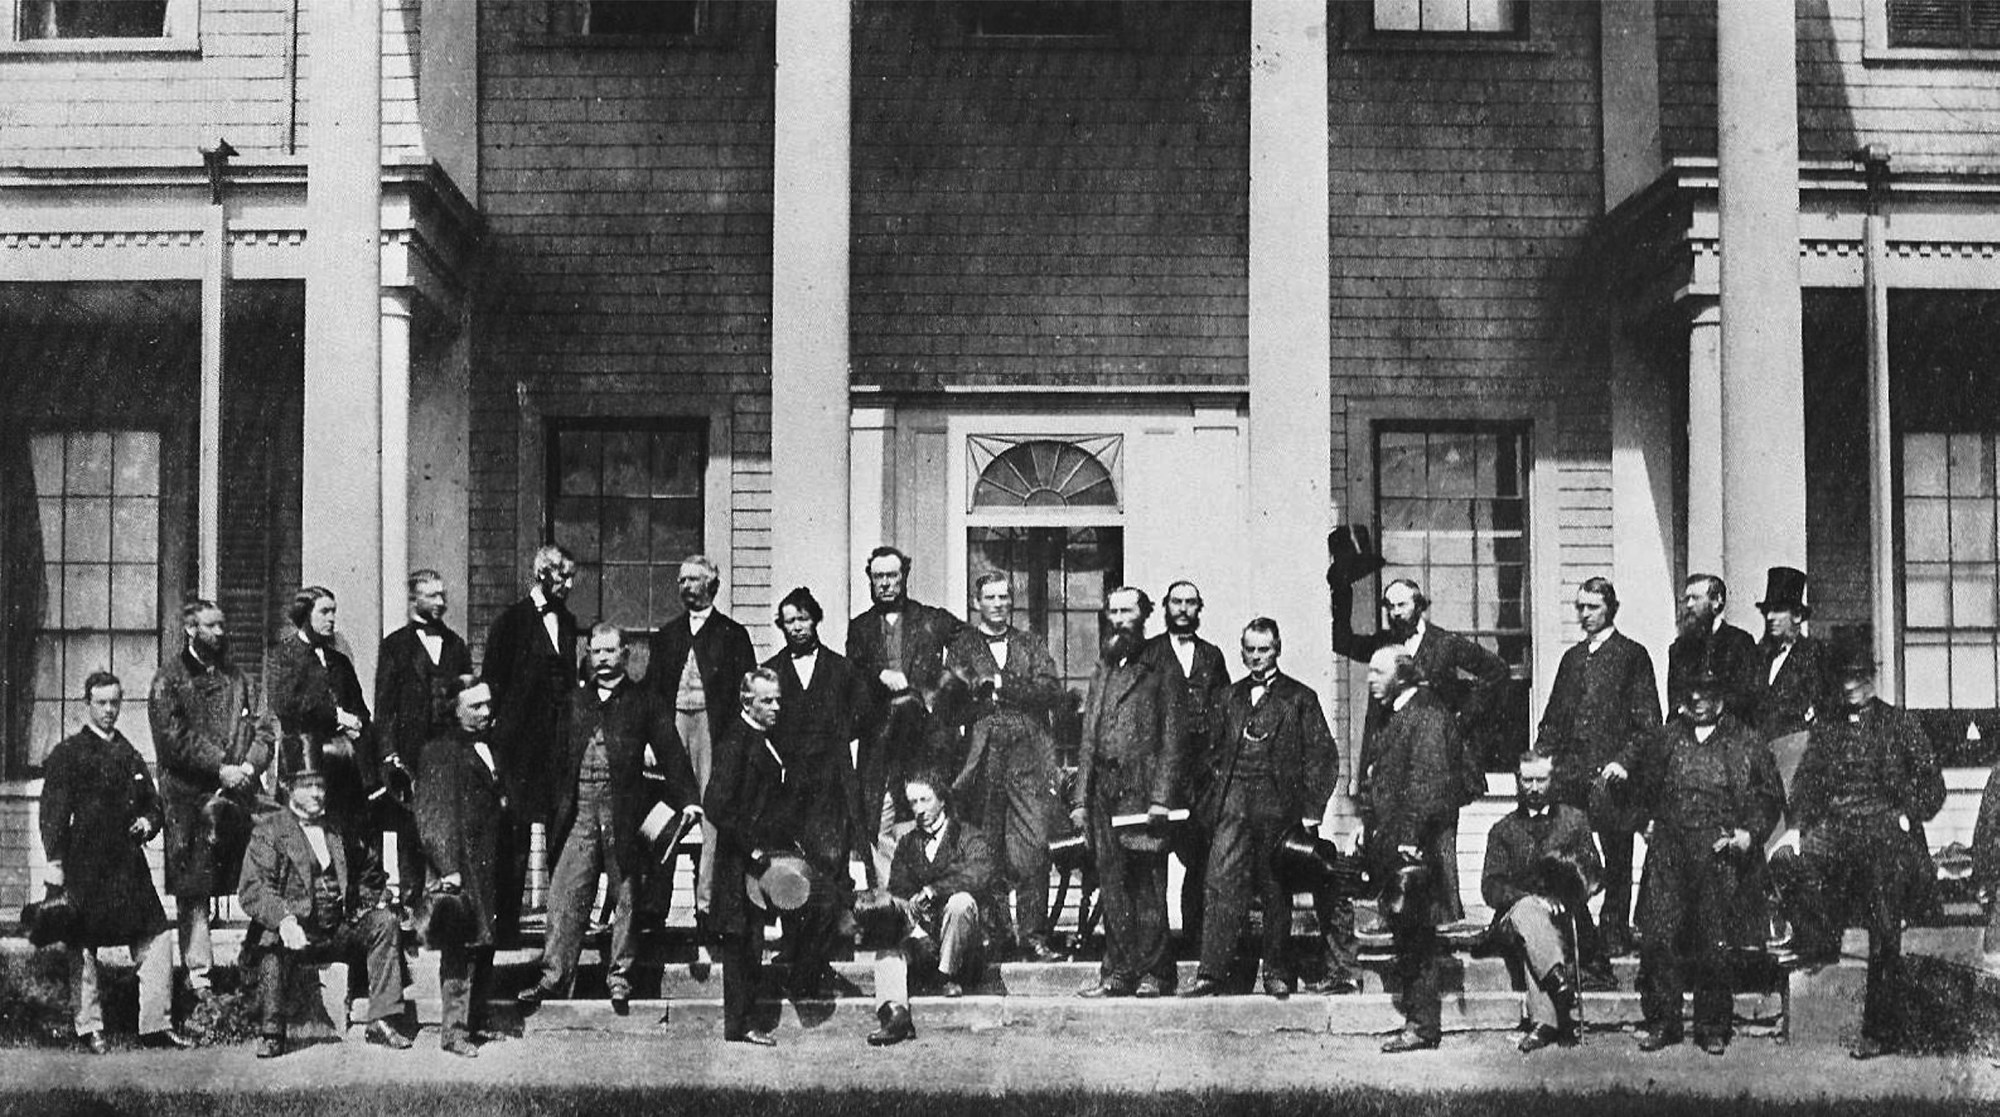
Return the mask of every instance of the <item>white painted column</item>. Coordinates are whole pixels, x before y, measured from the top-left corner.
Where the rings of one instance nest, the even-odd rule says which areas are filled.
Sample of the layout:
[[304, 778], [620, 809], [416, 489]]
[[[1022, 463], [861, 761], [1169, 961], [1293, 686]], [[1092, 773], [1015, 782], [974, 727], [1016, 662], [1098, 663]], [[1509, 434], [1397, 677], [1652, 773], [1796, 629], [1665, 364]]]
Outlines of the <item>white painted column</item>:
[[225, 339], [224, 326], [228, 276], [228, 226], [225, 207], [219, 194], [204, 214], [201, 304], [201, 339], [197, 487], [197, 584], [199, 596], [217, 601], [220, 580], [219, 559], [221, 468], [221, 419]]
[[1723, 444], [1722, 327], [1721, 308], [1715, 300], [1697, 297], [1684, 304], [1689, 314], [1687, 472], [1688, 500], [1687, 573], [1718, 573], [1726, 578], [1724, 556], [1726, 482]]
[[381, 632], [392, 632], [407, 621], [405, 582], [410, 568], [410, 443], [413, 293], [407, 288], [383, 288], [380, 292], [380, 504], [381, 508], [380, 603]]
[[895, 410], [887, 407], [855, 407], [850, 416], [849, 502], [851, 531], [846, 575], [849, 599], [857, 613], [872, 600], [864, 567], [869, 552], [879, 545], [894, 544], [895, 507], [889, 487], [895, 475]]
[[821, 635], [833, 647], [843, 647], [849, 600], [849, 370], [850, 84], [850, 3], [846, 0], [780, 0], [777, 6], [773, 242], [772, 352], [772, 600], [798, 585], [809, 586], [827, 612]]
[[1873, 652], [1878, 662], [1877, 689], [1886, 702], [1901, 704], [1901, 628], [1894, 535], [1895, 514], [1894, 449], [1890, 390], [1888, 285], [1884, 272], [1887, 249], [1887, 153], [1872, 151], [1867, 167], [1870, 191], [1864, 230], [1864, 285], [1868, 338], [1870, 523]]
[[1327, 6], [1320, 0], [1252, 0], [1248, 293], [1249, 419], [1249, 589], [1258, 610], [1278, 619], [1285, 633], [1284, 670], [1311, 686], [1331, 705], [1333, 685], [1325, 537], [1331, 521], [1330, 278]]
[[331, 587], [341, 603], [346, 642], [361, 678], [371, 678], [382, 603], [381, 384], [379, 364], [380, 278], [380, 0], [318, 0], [308, 6], [307, 25], [312, 52], [307, 207], [302, 566], [303, 579]]
[[[463, 306], [443, 312], [456, 317], [446, 336], [428, 344], [429, 331], [419, 331], [410, 372], [408, 486], [409, 514], [408, 565], [436, 569], [443, 576], [451, 599], [450, 624], [462, 631], [468, 626], [470, 547], [470, 312]], [[394, 598], [399, 610], [405, 600], [399, 583], [385, 587], [385, 598]]]
[[1755, 623], [1751, 605], [1771, 565], [1806, 566], [1802, 321], [1799, 262], [1796, 10], [1791, 3], [1718, 3], [1717, 34], [1723, 489], [1722, 573], [1736, 590], [1730, 603], [1739, 623]]

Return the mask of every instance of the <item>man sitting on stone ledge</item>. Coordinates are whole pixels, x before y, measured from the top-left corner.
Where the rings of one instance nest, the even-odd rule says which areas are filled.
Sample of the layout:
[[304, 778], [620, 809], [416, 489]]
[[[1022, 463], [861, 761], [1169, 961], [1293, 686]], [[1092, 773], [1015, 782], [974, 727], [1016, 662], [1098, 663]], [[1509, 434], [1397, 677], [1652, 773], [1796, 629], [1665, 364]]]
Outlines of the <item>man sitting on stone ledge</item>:
[[981, 831], [953, 817], [946, 798], [948, 782], [932, 774], [918, 774], [904, 782], [905, 795], [916, 817], [916, 826], [899, 840], [892, 859], [889, 884], [891, 909], [884, 915], [894, 923], [895, 945], [876, 960], [875, 979], [881, 1027], [867, 1038], [872, 1046], [887, 1046], [915, 1037], [909, 1005], [910, 972], [936, 970], [946, 997], [957, 997], [979, 976], [983, 943], [982, 910], [992, 887], [994, 870], [991, 850]]
[[296, 966], [345, 961], [364, 954], [370, 992], [366, 1041], [398, 1050], [412, 1044], [389, 1020], [401, 1012], [406, 976], [400, 951], [398, 915], [383, 901], [385, 877], [373, 855], [360, 843], [351, 844], [326, 816], [326, 780], [316, 745], [296, 734], [281, 741], [279, 774], [286, 791], [286, 809], [269, 813], [258, 822], [245, 854], [238, 894], [252, 926], [245, 946], [255, 943], [259, 953], [260, 1039], [257, 1058], [273, 1058], [285, 1052], [287, 985]]
[[[1528, 1030], [1518, 1046], [1525, 1054], [1554, 1044], [1573, 1045], [1581, 1038], [1577, 1016], [1578, 976], [1575, 971], [1575, 918], [1601, 871], [1588, 816], [1576, 807], [1550, 801], [1553, 759], [1530, 752], [1519, 759], [1517, 809], [1502, 817], [1490, 830], [1481, 878], [1481, 895], [1493, 911], [1493, 935], [1505, 946], [1517, 952], [1525, 964]], [[1568, 879], [1550, 880], [1552, 866], [1568, 866]]]

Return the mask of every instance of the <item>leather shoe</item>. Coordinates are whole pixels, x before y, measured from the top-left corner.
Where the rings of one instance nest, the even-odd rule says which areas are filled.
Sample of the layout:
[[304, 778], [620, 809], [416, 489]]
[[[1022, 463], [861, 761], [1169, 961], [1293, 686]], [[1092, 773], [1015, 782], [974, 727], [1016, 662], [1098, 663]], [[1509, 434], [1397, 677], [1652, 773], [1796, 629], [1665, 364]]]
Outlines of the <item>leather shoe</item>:
[[778, 1044], [774, 1037], [766, 1032], [758, 1030], [751, 1030], [740, 1035], [724, 1037], [727, 1042], [747, 1044], [764, 1047], [774, 1047]]
[[194, 1046], [193, 1042], [173, 1029], [167, 1028], [145, 1034], [139, 1037], [140, 1045], [145, 1048], [156, 1049], [187, 1050]]
[[1301, 989], [1306, 993], [1318, 995], [1354, 995], [1360, 992], [1360, 983], [1351, 977], [1340, 977], [1328, 976], [1303, 983]]
[[1556, 1045], [1560, 1042], [1561, 1034], [1556, 1028], [1545, 1024], [1533, 1024], [1517, 1045], [1519, 1052], [1530, 1053], [1548, 1047]]
[[871, 1046], [889, 1046], [915, 1038], [916, 1033], [910, 1011], [906, 1005], [894, 1004], [885, 1004], [877, 1011], [882, 1025], [867, 1037], [867, 1043]]
[[1406, 1029], [1382, 1045], [1381, 1052], [1385, 1054], [1393, 1054], [1436, 1049], [1440, 1043], [1439, 1038], [1427, 1038]]
[[285, 1044], [282, 1038], [274, 1036], [263, 1036], [258, 1041], [255, 1051], [255, 1057], [259, 1059], [270, 1059], [282, 1056], [285, 1052]]
[[950, 999], [962, 998], [965, 994], [965, 989], [960, 982], [950, 979], [945, 979], [942, 983], [940, 991], [941, 996]]
[[100, 1030], [79, 1037], [79, 1042], [91, 1055], [108, 1055], [111, 1051], [108, 1043]]
[[396, 1050], [403, 1050], [412, 1047], [412, 1041], [385, 1020], [376, 1020], [367, 1025], [364, 1037], [367, 1043], [386, 1047]]
[[556, 991], [543, 986], [539, 982], [518, 992], [515, 999], [518, 1007], [525, 1010], [531, 1010], [540, 1006], [543, 1000], [554, 996]]
[[1162, 997], [1166, 991], [1161, 979], [1151, 974], [1142, 977], [1136, 985], [1133, 995], [1140, 999], [1156, 999]]
[[1274, 999], [1283, 1000], [1288, 999], [1294, 991], [1295, 986], [1293, 980], [1287, 977], [1267, 975], [1263, 979], [1262, 984], [1263, 992]]
[[1697, 1041], [1700, 1048], [1706, 1053], [1713, 1056], [1721, 1056], [1726, 1053], [1728, 1042], [1726, 1038], [1719, 1036], [1700, 1037]]
[[1609, 967], [1594, 969], [1588, 969], [1584, 971], [1580, 985], [1582, 992], [1618, 992], [1620, 987], [1617, 979]]
[[443, 1052], [456, 1056], [469, 1059], [478, 1057], [478, 1049], [468, 1037], [458, 1036], [445, 1039], [441, 1041], [440, 1048]]
[[1895, 1047], [1868, 1036], [1863, 1036], [1849, 1051], [1850, 1057], [1856, 1060], [1868, 1060], [1895, 1053]]
[[1076, 993], [1080, 997], [1093, 999], [1130, 997], [1135, 993], [1135, 986], [1118, 981], [1107, 979], [1081, 989]]
[[1199, 998], [1220, 996], [1225, 993], [1222, 983], [1211, 977], [1204, 975], [1197, 975], [1190, 985], [1178, 995], [1183, 998]]
[[1679, 1045], [1682, 1041], [1681, 1034], [1662, 1031], [1651, 1031], [1643, 1034], [1637, 1045], [1640, 1052], [1656, 1052], [1666, 1048]]
[[621, 1017], [628, 1016], [630, 1011], [630, 998], [628, 993], [614, 993], [609, 998], [610, 1006], [614, 1015]]
[[1020, 947], [1019, 953], [1022, 960], [1042, 963], [1061, 961], [1065, 957], [1042, 939], [1030, 939]]

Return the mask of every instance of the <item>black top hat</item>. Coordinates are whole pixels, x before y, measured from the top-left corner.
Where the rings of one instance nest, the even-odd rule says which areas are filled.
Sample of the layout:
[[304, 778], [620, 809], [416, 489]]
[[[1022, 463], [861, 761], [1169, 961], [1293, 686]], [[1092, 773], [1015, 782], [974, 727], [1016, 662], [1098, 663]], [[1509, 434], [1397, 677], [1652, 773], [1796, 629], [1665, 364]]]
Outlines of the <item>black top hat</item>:
[[1756, 607], [1762, 611], [1787, 610], [1795, 613], [1802, 619], [1810, 619], [1811, 607], [1805, 603], [1808, 576], [1801, 570], [1784, 566], [1770, 567], [1767, 573], [1767, 587], [1763, 599], [1756, 602]]
[[1863, 646], [1853, 646], [1843, 650], [1837, 658], [1837, 677], [1843, 682], [1861, 679], [1874, 679], [1877, 673], [1877, 664], [1871, 649]]
[[294, 733], [282, 737], [279, 743], [277, 778], [280, 786], [288, 788], [301, 778], [316, 778], [324, 780], [326, 774], [323, 748], [306, 733]]
[[853, 913], [856, 945], [863, 949], [880, 951], [894, 948], [904, 936], [906, 925], [901, 909], [887, 888], [873, 888], [857, 893], [854, 898]]
[[1271, 854], [1271, 869], [1280, 884], [1293, 891], [1313, 891], [1330, 888], [1350, 897], [1360, 892], [1361, 876], [1358, 866], [1332, 842], [1314, 833], [1302, 822], [1294, 822], [1284, 832]]
[[1431, 866], [1422, 860], [1400, 862], [1384, 874], [1379, 905], [1380, 912], [1389, 919], [1400, 922], [1428, 919], [1434, 875]]
[[1574, 910], [1579, 910], [1595, 890], [1589, 865], [1570, 851], [1558, 849], [1550, 851], [1538, 859], [1534, 867], [1538, 893], [1552, 898]]
[[31, 944], [38, 948], [75, 939], [81, 930], [79, 912], [70, 902], [66, 890], [50, 889], [42, 901], [29, 903], [23, 906], [20, 921]]
[[1359, 524], [1346, 524], [1335, 528], [1326, 536], [1329, 558], [1328, 579], [1330, 584], [1350, 583], [1377, 572], [1387, 565], [1386, 560], [1375, 551], [1370, 527]]
[[1086, 838], [1080, 834], [1072, 834], [1049, 841], [1048, 848], [1051, 862], [1058, 872], [1065, 874], [1075, 871], [1089, 871], [1091, 867], [1091, 857]]
[[414, 926], [420, 940], [429, 948], [436, 949], [469, 945], [477, 936], [476, 917], [469, 903], [459, 890], [434, 885], [420, 900], [414, 913]]

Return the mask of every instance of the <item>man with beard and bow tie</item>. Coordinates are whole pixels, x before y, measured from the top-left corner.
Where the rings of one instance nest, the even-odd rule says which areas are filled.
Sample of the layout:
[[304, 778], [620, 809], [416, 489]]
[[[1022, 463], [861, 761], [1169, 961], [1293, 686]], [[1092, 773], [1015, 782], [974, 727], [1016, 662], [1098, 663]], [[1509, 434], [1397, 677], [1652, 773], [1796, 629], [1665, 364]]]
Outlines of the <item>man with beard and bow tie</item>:
[[[375, 676], [375, 722], [381, 746], [385, 780], [412, 781], [421, 767], [421, 749], [426, 742], [447, 732], [456, 720], [447, 694], [456, 678], [472, 673], [472, 660], [466, 641], [443, 622], [449, 600], [441, 573], [424, 568], [411, 573], [407, 581], [409, 623], [384, 637], [378, 651]], [[414, 788], [408, 784], [391, 792], [400, 800], [380, 820], [397, 834], [399, 887], [406, 901], [422, 893], [424, 857], [408, 802]]]
[[490, 627], [484, 651], [483, 674], [493, 703], [491, 740], [510, 802], [516, 833], [510, 838], [496, 885], [497, 909], [493, 912], [500, 937], [510, 940], [517, 934], [523, 888], [527, 878], [533, 825], [547, 823], [558, 778], [553, 770], [564, 743], [569, 703], [578, 683], [577, 622], [565, 603], [575, 583], [577, 564], [569, 550], [552, 543], [537, 548], [532, 559], [533, 584], [525, 597], [502, 610]]
[[799, 997], [832, 997], [846, 991], [829, 964], [839, 938], [839, 914], [849, 906], [850, 876], [847, 868], [849, 853], [867, 857], [870, 843], [852, 809], [855, 802], [854, 746], [869, 724], [871, 701], [867, 680], [847, 658], [821, 645], [818, 633], [824, 609], [808, 589], [798, 586], [781, 599], [775, 619], [786, 646], [763, 665], [779, 677], [781, 711], [771, 735], [789, 764], [801, 813], [797, 821], [802, 854], [831, 886], [796, 911], [783, 915], [783, 954], [792, 991]]
[[1578, 808], [1551, 800], [1552, 760], [1529, 752], [1520, 758], [1517, 773], [1517, 809], [1500, 818], [1490, 829], [1480, 883], [1483, 898], [1493, 911], [1492, 936], [1521, 959], [1525, 970], [1527, 1032], [1517, 1044], [1525, 1054], [1556, 1044], [1571, 1046], [1581, 1041], [1581, 1023], [1577, 1014], [1580, 981], [1574, 967], [1573, 919], [1602, 872], [1588, 817]]
[[[1207, 789], [1205, 761], [1209, 720], [1230, 682], [1224, 656], [1218, 647], [1198, 636], [1204, 604], [1200, 590], [1192, 581], [1182, 580], [1170, 584], [1161, 603], [1166, 630], [1147, 641], [1139, 655], [1164, 670], [1180, 704], [1180, 722], [1182, 730], [1180, 796], [1188, 804], [1200, 803]], [[1198, 949], [1204, 912], [1204, 877], [1211, 837], [1201, 820], [1191, 817], [1170, 834], [1169, 848], [1181, 861], [1184, 869], [1180, 897], [1182, 935]]]
[[897, 843], [897, 822], [911, 818], [911, 808], [903, 796], [906, 778], [930, 765], [946, 763], [951, 727], [937, 706], [944, 673], [944, 651], [966, 624], [943, 609], [919, 602], [907, 596], [910, 556], [892, 546], [879, 546], [872, 551], [865, 565], [872, 605], [849, 622], [846, 652], [869, 684], [872, 694], [871, 720], [863, 735], [857, 763], [856, 823], [873, 828], [876, 881], [886, 880]]
[[[1248, 673], [1227, 688], [1212, 711], [1207, 748], [1197, 766], [1205, 791], [1194, 812], [1213, 835], [1204, 874], [1206, 895], [1199, 970], [1183, 997], [1219, 996], [1234, 964], [1253, 892], [1261, 897], [1264, 915], [1262, 947], [1265, 993], [1282, 1000], [1295, 990], [1295, 971], [1289, 952], [1293, 893], [1275, 875], [1271, 856], [1289, 827], [1302, 822], [1316, 828], [1338, 779], [1339, 753], [1317, 696], [1307, 685], [1279, 671], [1282, 640], [1276, 620], [1260, 617], [1247, 623], [1240, 636], [1240, 655]], [[1310, 991], [1352, 994], [1355, 945], [1351, 899], [1326, 889], [1314, 895], [1314, 906], [1329, 947], [1327, 976]]]
[[[645, 684], [676, 710], [676, 729], [687, 752], [698, 787], [705, 795], [713, 765], [713, 741], [739, 718], [737, 690], [743, 675], [757, 666], [752, 642], [745, 627], [715, 607], [721, 583], [719, 568], [707, 555], [690, 555], [678, 565], [677, 589], [684, 612], [655, 633]], [[695, 884], [695, 906], [698, 920], [705, 921], [712, 907], [716, 835], [711, 819], [701, 823], [703, 837]], [[664, 874], [658, 874], [663, 886], [671, 887]]]
[[1685, 706], [1694, 679], [1704, 674], [1715, 674], [1725, 689], [1723, 698], [1732, 718], [1750, 726], [1757, 724], [1756, 702], [1764, 686], [1764, 659], [1758, 650], [1755, 637], [1726, 621], [1727, 586], [1721, 578], [1714, 575], [1698, 573], [1687, 577], [1677, 624], [1677, 636], [1668, 649], [1668, 716]]
[[333, 591], [321, 586], [306, 586], [295, 595], [287, 613], [294, 632], [279, 639], [268, 653], [266, 671], [268, 704], [282, 737], [304, 736], [322, 756], [317, 766], [325, 772], [327, 808], [335, 823], [380, 855], [380, 833], [368, 826], [370, 799], [383, 790], [376, 754], [376, 738], [366, 700], [350, 658], [336, 646], [337, 604]]
[[[1174, 989], [1176, 968], [1167, 948], [1166, 871], [1166, 819], [1178, 796], [1185, 734], [1181, 722], [1181, 697], [1163, 668], [1140, 655], [1152, 602], [1142, 590], [1127, 585], [1107, 593], [1102, 612], [1109, 626], [1084, 704], [1077, 776], [1070, 811], [1071, 824], [1086, 835], [1096, 863], [1106, 947], [1098, 981], [1080, 992], [1085, 997], [1158, 997]], [[1143, 823], [1120, 822], [1143, 814]]]
[[[209, 600], [194, 597], [182, 607], [186, 644], [155, 673], [148, 706], [165, 810], [165, 869], [167, 891], [176, 899], [179, 942], [190, 990], [203, 1000], [209, 996], [213, 954], [209, 921], [211, 898], [234, 893], [251, 816], [263, 802], [258, 781], [274, 755], [275, 725], [262, 711], [262, 701], [255, 685], [228, 660], [224, 612]], [[233, 811], [237, 832], [226, 832], [221, 810]]]

